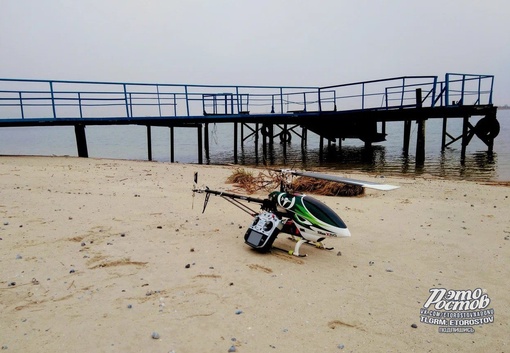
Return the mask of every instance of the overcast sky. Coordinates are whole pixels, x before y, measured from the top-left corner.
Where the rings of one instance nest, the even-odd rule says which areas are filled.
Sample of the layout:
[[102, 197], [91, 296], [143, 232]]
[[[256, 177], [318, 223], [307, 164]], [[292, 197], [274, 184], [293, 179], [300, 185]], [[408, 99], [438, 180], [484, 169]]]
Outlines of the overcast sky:
[[446, 72], [495, 74], [495, 104], [510, 104], [510, 1], [506, 0], [309, 0], [78, 0], [0, 0], [0, 77], [75, 80], [165, 83], [284, 85], [320, 86], [405, 75], [436, 75], [443, 77]]

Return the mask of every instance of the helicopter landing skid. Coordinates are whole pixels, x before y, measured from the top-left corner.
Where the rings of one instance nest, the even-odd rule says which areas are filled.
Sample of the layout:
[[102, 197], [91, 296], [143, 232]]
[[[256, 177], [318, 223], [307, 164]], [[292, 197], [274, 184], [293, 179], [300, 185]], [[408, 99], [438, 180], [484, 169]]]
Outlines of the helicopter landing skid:
[[[297, 250], [287, 250], [277, 247], [273, 246], [272, 249], [278, 250], [290, 255], [300, 257], [306, 257], [309, 255], [305, 254], [298, 254], [300, 253], [295, 251]], [[298, 247], [297, 244], [296, 247]]]
[[[301, 240], [305, 244], [316, 247], [316, 248], [326, 250], [330, 250], [328, 251], [334, 250], [334, 247], [328, 247], [322, 242], [314, 242], [308, 241], [301, 239], [299, 240], [292, 236], [291, 236], [287, 238], [290, 239], [299, 243]], [[297, 245], [296, 246], [297, 248]]]

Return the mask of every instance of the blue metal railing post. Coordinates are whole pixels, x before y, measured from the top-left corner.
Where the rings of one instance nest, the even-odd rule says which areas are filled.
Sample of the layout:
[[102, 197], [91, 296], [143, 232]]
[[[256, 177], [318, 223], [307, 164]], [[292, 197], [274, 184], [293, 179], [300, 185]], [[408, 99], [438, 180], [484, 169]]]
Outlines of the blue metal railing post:
[[304, 104], [303, 102], [304, 107], [304, 111], [306, 111], [306, 92], [303, 92], [303, 98]]
[[465, 86], [465, 82], [466, 76], [464, 73], [462, 76], [462, 77], [461, 96], [460, 101], [461, 102], [463, 106], [464, 104], [464, 98]]
[[318, 104], [319, 112], [322, 112], [321, 94], [321, 90], [319, 87], [318, 92]]
[[184, 86], [185, 92], [186, 106], [187, 116], [190, 116], [189, 102], [188, 95], [188, 86], [186, 85]]
[[49, 81], [50, 88], [51, 100], [52, 102], [53, 118], [56, 118], [56, 111], [54, 95], [53, 86], [53, 82], [51, 81]]
[[161, 110], [161, 103], [160, 98], [159, 85], [156, 85], [157, 95], [158, 106], [159, 112], [159, 117], [163, 116], [162, 115]]
[[22, 92], [19, 92], [19, 98], [20, 104], [21, 116], [23, 120], [24, 118], [24, 111], [23, 107]]
[[364, 103], [365, 95], [365, 83], [362, 83], [362, 110], [364, 110], [364, 105], [365, 101]]
[[494, 76], [492, 76], [491, 79], [491, 85], [490, 89], [489, 100], [488, 104], [492, 104], [490, 105], [494, 104], [492, 103], [493, 91], [494, 80]]
[[283, 114], [284, 109], [283, 98], [283, 89], [284, 88], [280, 87], [280, 103], [281, 109], [280, 113]]
[[402, 82], [401, 99], [400, 108], [403, 108], [404, 97], [405, 93], [405, 78], [406, 77], [402, 78]]
[[[240, 87], [236, 86], [236, 98], [237, 112], [238, 114], [241, 110], [242, 112], [242, 103], [241, 101], [241, 106], [240, 108], [239, 97], [239, 88]], [[233, 110], [232, 113], [234, 113]], [[242, 100], [242, 97], [241, 98]]]
[[128, 99], [126, 84], [123, 84], [124, 95], [125, 103], [126, 113], [126, 117], [130, 118], [129, 106]]
[[445, 95], [445, 106], [448, 107], [450, 103], [449, 102], [449, 79], [450, 75], [451, 74], [447, 73], [445, 75]]
[[481, 103], [481, 83], [482, 77], [480, 74], [478, 77], [478, 89], [477, 100], [475, 104], [476, 105], [480, 105]]
[[83, 118], [82, 109], [81, 94], [82, 93], [78, 92], [78, 98], [79, 108], [80, 118]]
[[130, 91], [129, 96], [129, 114], [127, 114], [131, 117], [133, 117], [133, 109], [132, 98], [132, 94]]
[[432, 100], [431, 107], [433, 107], [435, 106], [436, 94], [437, 79], [437, 75], [435, 78], [434, 76], [432, 91]]
[[176, 97], [176, 93], [173, 94], [174, 106], [174, 116], [177, 116], [177, 106]]

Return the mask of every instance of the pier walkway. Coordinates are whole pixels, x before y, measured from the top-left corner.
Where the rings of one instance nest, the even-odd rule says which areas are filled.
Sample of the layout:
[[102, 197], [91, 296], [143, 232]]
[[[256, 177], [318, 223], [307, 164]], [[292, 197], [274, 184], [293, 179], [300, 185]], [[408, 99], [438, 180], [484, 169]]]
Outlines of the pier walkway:
[[[408, 153], [412, 121], [417, 123], [416, 163], [423, 163], [425, 147], [425, 123], [427, 119], [443, 118], [442, 150], [461, 139], [463, 158], [465, 149], [474, 135], [480, 138], [492, 152], [494, 140], [500, 131], [492, 98], [494, 75], [447, 73], [442, 80], [435, 76], [406, 76], [320, 87], [308, 87], [168, 84], [11, 79], [0, 79], [0, 127], [47, 126], [74, 126], [79, 157], [88, 157], [85, 127], [89, 125], [147, 125], [148, 159], [152, 159], [151, 144], [151, 126], [170, 127], [170, 149], [172, 162], [174, 149], [173, 136], [175, 127], [190, 127], [198, 129], [198, 161], [203, 164], [203, 152], [209, 155], [209, 141], [208, 124], [213, 123], [232, 123], [234, 127], [234, 163], [237, 163], [237, 146], [253, 136], [257, 145], [262, 137], [264, 147], [276, 138], [285, 143], [295, 135], [306, 145], [308, 131], [320, 135], [321, 149], [325, 140], [329, 143], [349, 138], [359, 139], [367, 145], [386, 140], [386, 122], [402, 121], [404, 125], [403, 150]], [[463, 129], [460, 135], [453, 135], [446, 130], [448, 118], [463, 118]], [[474, 127], [470, 122], [470, 117], [482, 116]]]

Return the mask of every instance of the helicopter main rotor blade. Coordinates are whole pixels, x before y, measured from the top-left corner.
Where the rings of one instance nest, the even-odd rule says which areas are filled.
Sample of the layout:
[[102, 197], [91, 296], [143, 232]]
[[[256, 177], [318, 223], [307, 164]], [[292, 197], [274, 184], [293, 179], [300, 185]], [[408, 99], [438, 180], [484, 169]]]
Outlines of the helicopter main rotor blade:
[[290, 170], [282, 170], [282, 172], [287, 172], [293, 175], [309, 177], [313, 178], [326, 180], [336, 182], [353, 185], [357, 185], [361, 186], [365, 188], [370, 188], [378, 190], [385, 191], [393, 190], [399, 188], [399, 186], [396, 186], [387, 184], [383, 184], [354, 179], [330, 175], [321, 173], [313, 172], [301, 172]]

